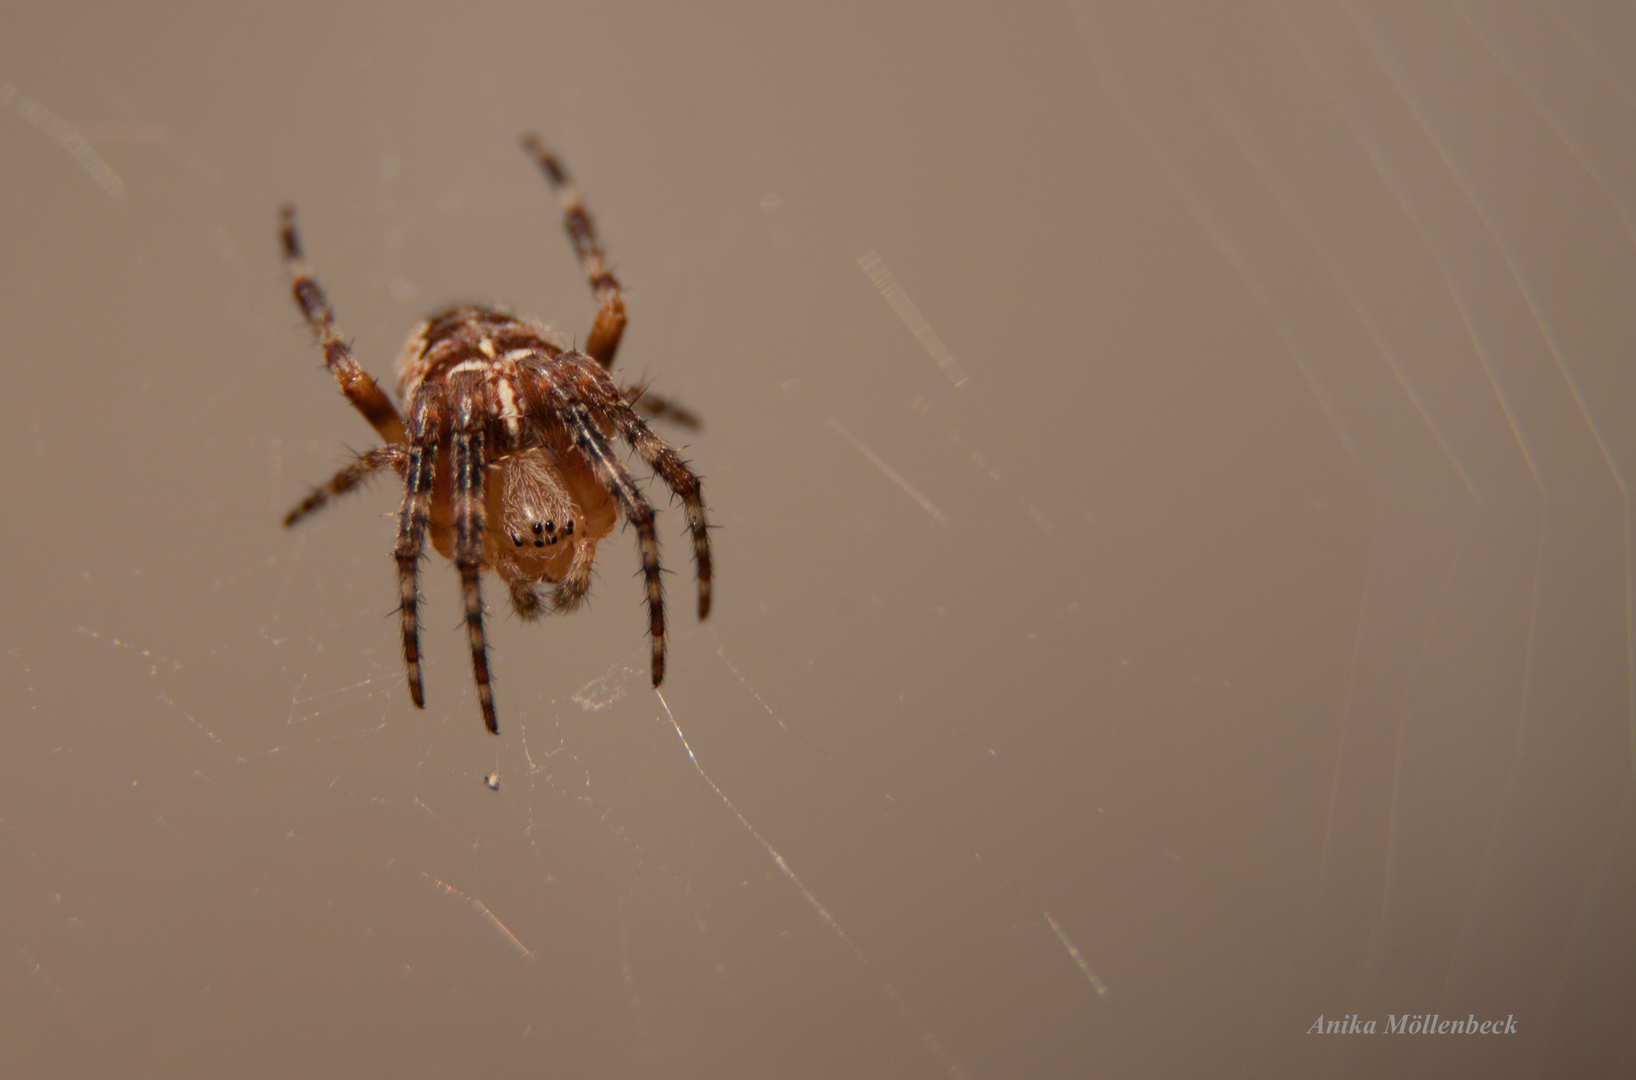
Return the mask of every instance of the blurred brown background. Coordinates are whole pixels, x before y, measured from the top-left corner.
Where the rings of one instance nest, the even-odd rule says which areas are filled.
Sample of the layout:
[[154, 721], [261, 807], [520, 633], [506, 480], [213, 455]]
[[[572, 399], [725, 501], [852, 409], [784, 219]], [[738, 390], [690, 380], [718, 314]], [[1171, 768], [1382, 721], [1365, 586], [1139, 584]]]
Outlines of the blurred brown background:
[[[5, 462], [0, 702], [0, 1069], [5, 1076], [1600, 1076], [1636, 1073], [1632, 481], [1636, 476], [1636, 15], [1593, 2], [1195, 5], [1075, 0], [1040, 4], [635, 5], [6, 5], [0, 51], [0, 450]], [[456, 575], [438, 559], [425, 572], [428, 709], [410, 706], [395, 634], [392, 481], [286, 533], [279, 515], [372, 434], [340, 397], [288, 295], [273, 232], [280, 202], [299, 204], [309, 255], [366, 367], [384, 378], [410, 325], [449, 300], [503, 301], [584, 337], [593, 312], [548, 192], [516, 141], [537, 129], [573, 169], [631, 297], [621, 368], [704, 415], [704, 431], [665, 430], [705, 476], [719, 556], [715, 616], [694, 623], [680, 512], [662, 514], [675, 634], [663, 699], [648, 688], [635, 542], [605, 543], [591, 611], [523, 628], [491, 585], [501, 737], [482, 731], [460, 634]], [[1388, 1015], [1513, 1017], [1515, 1035], [1384, 1035]], [[1306, 1034], [1353, 1013], [1377, 1035]]]

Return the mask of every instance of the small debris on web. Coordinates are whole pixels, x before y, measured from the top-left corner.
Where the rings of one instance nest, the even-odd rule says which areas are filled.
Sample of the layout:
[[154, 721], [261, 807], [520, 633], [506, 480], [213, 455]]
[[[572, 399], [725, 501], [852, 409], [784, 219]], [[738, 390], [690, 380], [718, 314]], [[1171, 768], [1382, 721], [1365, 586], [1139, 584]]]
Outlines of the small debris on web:
[[484, 782], [490, 790], [498, 791], [500, 786], [500, 780], [497, 770], [491, 770], [484, 776]]
[[587, 712], [599, 712], [613, 705], [626, 696], [628, 686], [636, 670], [625, 662], [615, 663], [603, 676], [589, 682], [572, 695], [571, 699]]

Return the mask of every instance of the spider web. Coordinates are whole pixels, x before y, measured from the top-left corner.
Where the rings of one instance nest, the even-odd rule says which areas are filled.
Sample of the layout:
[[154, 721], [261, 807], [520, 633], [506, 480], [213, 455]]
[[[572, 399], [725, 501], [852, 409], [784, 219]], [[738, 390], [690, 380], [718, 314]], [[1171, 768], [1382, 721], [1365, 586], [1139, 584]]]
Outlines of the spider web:
[[[1631, 1070], [1636, 706], [1630, 501], [1635, 74], [1630, 28], [1587, 6], [1267, 4], [1222, 9], [1077, 1], [1009, 16], [810, 14], [719, 40], [657, 11], [636, 32], [606, 14], [514, 12], [515, 43], [341, 12], [323, 43], [253, 9], [192, 29], [185, 100], [124, 49], [120, 24], [36, 27], [41, 59], [0, 45], [0, 145], [19, 168], [4, 184], [10, 500], [0, 796], [0, 1073], [17, 1074], [1039, 1075], [1602, 1075]], [[591, 305], [516, 133], [547, 122], [633, 292], [622, 370], [703, 415], [703, 432], [660, 429], [704, 474], [718, 563], [715, 615], [694, 623], [683, 518], [657, 482], [672, 634], [667, 684], [651, 689], [634, 536], [605, 540], [589, 611], [522, 627], [489, 581], [500, 738], [484, 733], [470, 684], [454, 572], [438, 559], [423, 569], [427, 710], [408, 703], [392, 605], [396, 490], [382, 482], [289, 534], [277, 519], [365, 431], [321, 371], [279, 275], [271, 208], [298, 199], [310, 258], [366, 368], [383, 377], [406, 328], [436, 303], [500, 299], [584, 333]], [[1514, 1018], [1503, 1038], [1308, 1035], [1316, 1019]], [[618, 40], [621, 56], [533, 63], [523, 42]], [[426, 55], [435, 39], [444, 69], [485, 72], [467, 84], [396, 71], [376, 58]], [[255, 136], [218, 126], [211, 99], [261, 117]]]

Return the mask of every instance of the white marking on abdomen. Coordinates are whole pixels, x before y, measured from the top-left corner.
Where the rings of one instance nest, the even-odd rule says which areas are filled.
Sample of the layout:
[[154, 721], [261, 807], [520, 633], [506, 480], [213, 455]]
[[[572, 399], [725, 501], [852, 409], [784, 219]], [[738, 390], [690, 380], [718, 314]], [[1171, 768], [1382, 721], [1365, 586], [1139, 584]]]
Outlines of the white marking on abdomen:
[[520, 429], [520, 415], [517, 407], [515, 394], [512, 387], [511, 379], [502, 377], [496, 380], [497, 393], [500, 415], [514, 443], [517, 439]]

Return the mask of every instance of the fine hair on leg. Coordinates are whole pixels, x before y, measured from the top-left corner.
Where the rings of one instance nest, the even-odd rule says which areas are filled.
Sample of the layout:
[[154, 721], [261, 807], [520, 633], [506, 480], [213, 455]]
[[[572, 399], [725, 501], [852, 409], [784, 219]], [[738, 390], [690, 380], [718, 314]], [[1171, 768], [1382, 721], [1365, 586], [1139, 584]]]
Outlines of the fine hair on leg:
[[425, 708], [419, 654], [418, 619], [418, 573], [422, 541], [427, 524], [433, 487], [436, 452], [435, 440], [444, 411], [441, 393], [435, 388], [424, 388], [410, 407], [408, 460], [406, 466], [406, 483], [394, 553], [398, 568], [401, 626], [406, 675], [412, 701], [419, 708]]
[[620, 433], [644, 461], [682, 501], [693, 541], [698, 587], [698, 619], [707, 619], [711, 607], [712, 567], [708, 525], [705, 513], [701, 482], [675, 451], [656, 436], [629, 406], [615, 406], [608, 410]]
[[473, 671], [481, 710], [489, 732], [499, 734], [494, 708], [484, 629], [480, 581], [486, 532], [485, 470], [485, 436], [474, 413], [473, 388], [464, 378], [454, 384], [454, 426], [451, 462], [454, 484], [453, 514], [456, 527], [456, 566], [460, 575], [465, 619], [469, 632]]
[[701, 418], [691, 410], [670, 398], [656, 393], [641, 385], [632, 385], [623, 389], [623, 396], [638, 412], [650, 420], [662, 420], [693, 431], [699, 431], [703, 425]]
[[294, 207], [286, 204], [281, 211], [281, 240], [295, 300], [312, 329], [324, 355], [326, 364], [350, 402], [387, 443], [403, 443], [405, 438], [404, 424], [391, 400], [371, 377], [360, 368], [335, 323], [333, 311], [323, 290], [307, 269], [296, 224]]
[[358, 454], [351, 463], [334, 474], [324, 485], [313, 488], [306, 498], [288, 512], [283, 521], [284, 527], [291, 528], [307, 517], [325, 508], [331, 500], [351, 492], [382, 469], [390, 466], [402, 473], [407, 465], [408, 453], [403, 445], [390, 444]]
[[653, 511], [624, 467], [612, 453], [583, 405], [564, 402], [564, 411], [569, 417], [577, 446], [592, 467], [600, 484], [614, 496], [626, 518], [636, 528], [643, 568], [650, 622], [649, 632], [652, 643], [652, 684], [657, 687], [663, 679], [665, 654], [665, 629], [661, 569]]
[[559, 197], [566, 231], [598, 305], [598, 311], [584, 350], [606, 370], [612, 367], [626, 323], [626, 314], [620, 284], [608, 267], [605, 255], [591, 218], [561, 163], [531, 132], [522, 137], [522, 146], [533, 158]]

